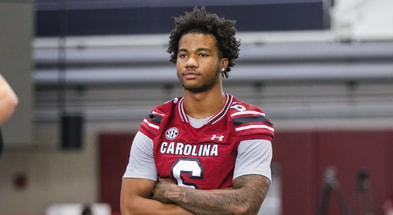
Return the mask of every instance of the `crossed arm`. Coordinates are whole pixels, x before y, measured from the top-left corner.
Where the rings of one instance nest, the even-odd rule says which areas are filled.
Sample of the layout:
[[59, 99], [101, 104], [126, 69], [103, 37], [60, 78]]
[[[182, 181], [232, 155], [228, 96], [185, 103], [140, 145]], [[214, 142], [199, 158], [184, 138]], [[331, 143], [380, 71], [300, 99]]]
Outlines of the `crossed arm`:
[[200, 190], [182, 187], [175, 184], [170, 179], [161, 179], [155, 185], [154, 181], [143, 179], [123, 179], [121, 199], [121, 204], [122, 214], [126, 215], [135, 214], [227, 214], [257, 214], [270, 186], [270, 181], [262, 175], [245, 175], [237, 178], [234, 181], [233, 187], [225, 189], [204, 190]]
[[148, 179], [132, 178], [124, 178], [122, 182], [120, 207], [121, 205], [121, 214], [124, 215], [140, 214], [149, 215], [160, 215], [171, 214], [175, 215], [180, 214], [193, 214], [175, 204], [171, 203], [164, 203], [151, 199], [156, 182], [152, 180]]

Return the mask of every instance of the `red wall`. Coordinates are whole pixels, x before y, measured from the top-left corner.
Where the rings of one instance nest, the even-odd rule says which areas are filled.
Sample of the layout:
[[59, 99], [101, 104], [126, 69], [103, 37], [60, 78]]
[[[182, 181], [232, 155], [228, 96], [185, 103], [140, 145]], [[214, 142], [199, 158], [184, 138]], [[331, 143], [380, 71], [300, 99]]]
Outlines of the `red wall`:
[[[369, 180], [371, 184], [371, 194], [375, 210], [375, 215], [382, 215], [382, 204], [384, 200], [393, 190], [393, 131], [374, 131], [352, 130], [345, 131], [337, 130], [329, 131], [277, 131], [273, 146], [273, 162], [280, 164], [282, 200], [282, 215], [288, 215], [292, 214], [313, 215], [318, 213], [324, 181], [324, 173], [327, 167], [334, 166], [336, 170], [336, 179], [340, 186], [347, 206], [354, 215], [362, 215], [358, 210], [359, 205], [357, 199], [358, 171], [362, 168], [367, 168], [369, 175]], [[100, 201], [110, 203], [114, 212], [119, 212], [119, 202], [121, 178], [128, 160], [130, 145], [134, 134], [112, 133], [110, 134], [101, 134], [99, 139], [100, 143], [99, 159], [100, 163]], [[329, 194], [330, 205], [328, 209], [329, 215], [339, 215], [340, 211], [333, 192]]]
[[99, 202], [107, 203], [111, 206], [112, 212], [116, 213], [120, 213], [120, 196], [121, 182], [128, 160], [130, 149], [131, 144], [134, 134], [130, 133], [104, 133], [99, 135]]
[[[371, 183], [372, 201], [375, 209], [376, 215], [382, 215], [382, 205], [384, 200], [393, 190], [393, 180], [392, 176], [393, 166], [393, 131], [364, 131], [360, 130], [356, 131], [333, 131], [316, 131], [276, 132], [276, 137], [274, 141], [274, 162], [279, 163], [281, 167], [282, 187], [282, 209], [283, 215], [292, 214], [296, 211], [296, 214], [313, 215], [318, 214], [318, 210], [322, 194], [322, 187], [324, 183], [324, 173], [327, 168], [333, 166], [336, 170], [336, 180], [339, 184], [343, 193], [345, 202], [351, 213], [355, 215], [360, 215], [359, 207], [365, 205], [365, 200], [360, 203], [357, 199], [358, 195], [357, 189], [358, 181], [358, 171], [362, 168], [367, 168], [369, 175], [369, 182]], [[328, 210], [329, 214], [341, 214], [339, 209], [335, 192], [331, 192], [328, 197], [330, 202]]]
[[313, 174], [317, 168], [317, 164], [315, 161], [315, 152], [317, 149], [317, 145], [315, 144], [316, 134], [309, 132], [276, 132], [275, 138], [273, 142], [273, 162], [279, 163], [281, 172], [282, 210], [282, 215], [289, 214], [315, 215], [316, 205], [318, 202], [317, 194], [318, 188], [316, 178], [317, 180], [317, 175]]

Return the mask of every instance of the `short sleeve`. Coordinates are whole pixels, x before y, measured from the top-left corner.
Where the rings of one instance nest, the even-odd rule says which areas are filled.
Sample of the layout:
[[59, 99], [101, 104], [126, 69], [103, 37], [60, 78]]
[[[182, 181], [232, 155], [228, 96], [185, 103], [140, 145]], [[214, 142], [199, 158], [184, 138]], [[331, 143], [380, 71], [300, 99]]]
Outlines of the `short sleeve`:
[[154, 160], [153, 153], [153, 142], [151, 139], [141, 132], [138, 132], [135, 137], [132, 144], [130, 152], [129, 161], [128, 166], [127, 164], [126, 170], [122, 178], [139, 178], [150, 179], [156, 181], [157, 179], [157, 172]]
[[271, 166], [270, 168], [272, 157], [272, 145], [271, 141], [264, 139], [254, 139], [250, 140], [245, 140], [240, 142], [238, 149], [238, 153], [235, 166], [233, 179], [242, 175], [255, 174], [262, 175], [266, 177], [271, 181]]

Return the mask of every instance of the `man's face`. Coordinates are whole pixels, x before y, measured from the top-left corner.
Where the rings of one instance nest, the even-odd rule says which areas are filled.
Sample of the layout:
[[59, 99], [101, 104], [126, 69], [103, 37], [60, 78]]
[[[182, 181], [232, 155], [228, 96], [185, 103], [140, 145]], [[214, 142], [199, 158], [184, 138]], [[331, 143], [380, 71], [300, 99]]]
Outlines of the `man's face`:
[[218, 84], [220, 84], [222, 68], [225, 68], [226, 64], [225, 65], [226, 58], [220, 59], [215, 37], [211, 34], [193, 33], [188, 33], [183, 35], [179, 41], [179, 46], [176, 65], [177, 71], [177, 76], [183, 85], [184, 89], [197, 93], [209, 90]]

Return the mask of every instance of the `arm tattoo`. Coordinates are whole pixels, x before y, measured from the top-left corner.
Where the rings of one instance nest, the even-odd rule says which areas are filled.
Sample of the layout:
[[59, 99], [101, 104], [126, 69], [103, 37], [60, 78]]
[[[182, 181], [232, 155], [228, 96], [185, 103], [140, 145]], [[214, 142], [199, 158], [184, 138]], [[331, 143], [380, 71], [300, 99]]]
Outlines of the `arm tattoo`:
[[256, 175], [246, 175], [236, 178], [234, 181], [233, 187], [229, 189], [211, 190], [196, 190], [183, 187], [178, 187], [175, 192], [175, 189], [168, 190], [167, 196], [171, 201], [196, 214], [234, 214], [238, 213], [249, 214], [257, 214], [262, 203], [267, 193], [270, 183], [264, 176]]

